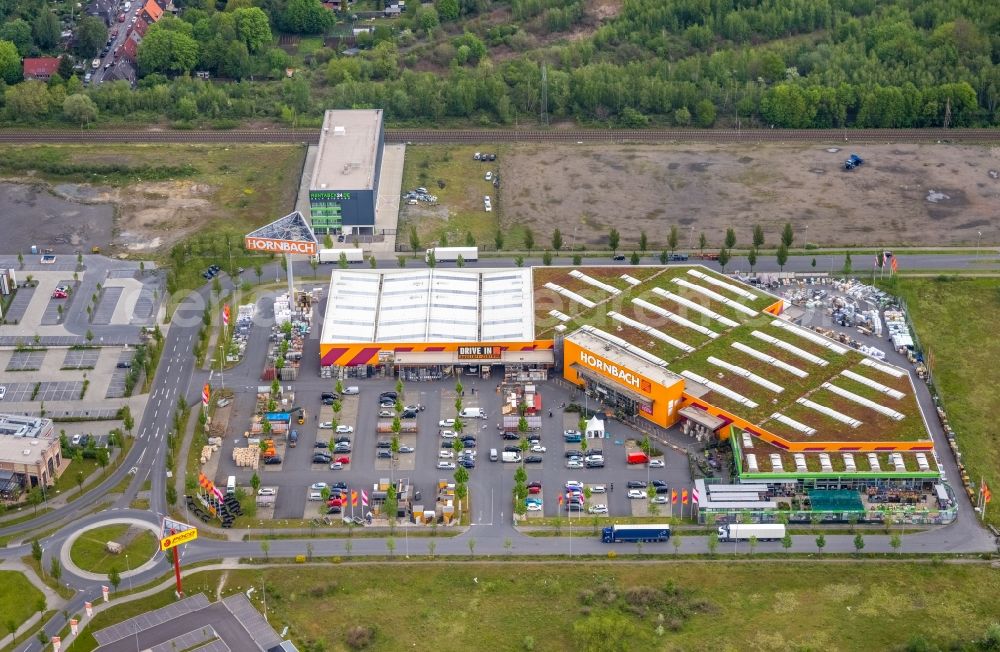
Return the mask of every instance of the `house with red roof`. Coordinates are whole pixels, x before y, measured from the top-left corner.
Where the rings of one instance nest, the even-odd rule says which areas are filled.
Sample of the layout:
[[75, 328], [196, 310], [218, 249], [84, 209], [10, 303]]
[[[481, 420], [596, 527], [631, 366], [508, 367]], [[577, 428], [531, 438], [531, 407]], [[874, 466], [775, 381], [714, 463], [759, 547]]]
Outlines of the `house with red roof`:
[[127, 60], [132, 62], [136, 61], [136, 57], [138, 46], [142, 39], [142, 35], [138, 34], [135, 30], [130, 30], [121, 48], [122, 57]]
[[147, 0], [147, 1], [143, 8], [141, 15], [142, 19], [146, 21], [149, 24], [155, 23], [162, 17], [163, 9], [159, 6], [155, 0]]
[[149, 25], [144, 19], [140, 17], [136, 21], [132, 27], [133, 31], [137, 32], [140, 36], [144, 37], [148, 31]]
[[35, 80], [48, 81], [53, 75], [57, 73], [60, 61], [59, 57], [38, 57], [36, 58], [27, 58], [23, 59], [23, 77], [27, 80]]

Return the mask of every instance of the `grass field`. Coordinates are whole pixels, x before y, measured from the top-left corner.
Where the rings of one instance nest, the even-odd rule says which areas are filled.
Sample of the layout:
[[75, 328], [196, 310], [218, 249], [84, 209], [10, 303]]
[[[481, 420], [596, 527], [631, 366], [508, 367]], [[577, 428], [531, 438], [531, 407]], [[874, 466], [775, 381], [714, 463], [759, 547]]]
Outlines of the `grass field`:
[[101, 471], [96, 459], [83, 459], [79, 461], [71, 461], [71, 463], [55, 483], [54, 490], [60, 494], [68, 492], [72, 495], [80, 493], [80, 487], [77, 482], [77, 473], [82, 471], [85, 482], [93, 473]]
[[[129, 565], [134, 569], [149, 560], [157, 549], [157, 541], [150, 530], [136, 528], [132, 533], [128, 524], [117, 524], [91, 530], [84, 533], [75, 541], [71, 549], [71, 559], [80, 569], [101, 574], [107, 574], [112, 567], [117, 567], [120, 572], [126, 572], [126, 555], [129, 556]], [[121, 543], [125, 546], [123, 551], [118, 555], [109, 554], [105, 548], [105, 544], [110, 541]]]
[[11, 571], [0, 571], [0, 602], [2, 614], [0, 618], [0, 631], [6, 635], [13, 631], [10, 626], [13, 625], [15, 630], [37, 611], [39, 600], [44, 597], [40, 591], [34, 587], [22, 573]]
[[[882, 650], [900, 648], [917, 636], [939, 645], [979, 638], [998, 613], [999, 570], [981, 564], [697, 562], [655, 565], [620, 562], [582, 561], [573, 564], [511, 563], [374, 564], [255, 570], [229, 572], [221, 582], [217, 571], [196, 574], [186, 580], [186, 593], [206, 592], [211, 599], [220, 585], [227, 593], [257, 585], [254, 602], [259, 607], [260, 586], [266, 586], [269, 621], [278, 629], [288, 624], [290, 638], [302, 649], [348, 651], [347, 632], [354, 626], [371, 627], [374, 638], [366, 649], [385, 651], [427, 649], [445, 652], [464, 650], [693, 650]], [[95, 630], [137, 613], [140, 607], [128, 604], [96, 616]], [[163, 606], [172, 594], [168, 590], [151, 599], [150, 606]], [[72, 650], [92, 650], [90, 630]]]
[[[936, 386], [956, 434], [968, 474], [977, 482], [983, 477], [994, 490], [1000, 489], [1000, 470], [997, 465], [1000, 455], [1000, 434], [995, 425], [995, 410], [1000, 401], [1000, 390], [996, 382], [996, 370], [1000, 361], [1000, 341], [995, 334], [1000, 318], [1000, 279], [954, 279], [942, 277], [938, 279], [899, 279], [897, 291], [907, 302], [921, 344], [925, 350]], [[987, 508], [986, 519], [996, 525], [1000, 525], [1000, 510]]]
[[[495, 249], [494, 239], [498, 226], [502, 208], [497, 189], [483, 178], [487, 171], [497, 172], [502, 153], [497, 145], [472, 145], [457, 147], [449, 145], [407, 146], [402, 184], [402, 193], [423, 186], [439, 199], [436, 207], [427, 204], [407, 205], [405, 201], [401, 204], [398, 243], [409, 246], [411, 226], [416, 228], [423, 248], [440, 245], [442, 236], [446, 237], [449, 246], [464, 246], [469, 233], [477, 245]], [[476, 151], [498, 153], [498, 161], [484, 164], [471, 158]], [[483, 195], [490, 195], [493, 201], [493, 212], [484, 212]]]

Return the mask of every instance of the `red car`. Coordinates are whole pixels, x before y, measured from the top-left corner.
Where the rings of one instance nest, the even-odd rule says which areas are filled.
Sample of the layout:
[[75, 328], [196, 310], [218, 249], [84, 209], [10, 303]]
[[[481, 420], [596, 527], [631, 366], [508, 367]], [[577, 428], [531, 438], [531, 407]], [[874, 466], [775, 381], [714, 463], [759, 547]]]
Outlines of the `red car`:
[[55, 290], [52, 295], [52, 298], [57, 299], [66, 299], [69, 295], [64, 291], [59, 290]]
[[540, 494], [541, 492], [541, 487], [539, 486], [531, 486], [533, 487], [528, 487], [529, 494]]
[[345, 465], [350, 463], [350, 458], [347, 456], [343, 456], [335, 459], [335, 462], [338, 462]]
[[344, 503], [343, 499], [339, 498], [333, 498], [328, 501], [328, 507], [343, 507]]

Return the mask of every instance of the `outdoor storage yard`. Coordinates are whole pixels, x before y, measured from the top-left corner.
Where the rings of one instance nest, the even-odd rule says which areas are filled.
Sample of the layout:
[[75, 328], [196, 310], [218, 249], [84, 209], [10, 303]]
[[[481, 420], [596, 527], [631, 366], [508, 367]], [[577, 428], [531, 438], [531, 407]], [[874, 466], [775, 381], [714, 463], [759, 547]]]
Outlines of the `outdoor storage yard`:
[[[983, 244], [994, 244], [1000, 232], [984, 228], [994, 223], [1000, 201], [1000, 148], [960, 145], [855, 145], [846, 143], [834, 152], [821, 145], [756, 144], [647, 146], [550, 144], [506, 146], [502, 160], [501, 224], [507, 231], [524, 224], [533, 228], [537, 249], [548, 247], [553, 229], [560, 227], [566, 249], [581, 245], [606, 247], [608, 230], [614, 226], [622, 235], [621, 250], [635, 249], [640, 231], [647, 232], [652, 247], [662, 248], [671, 224], [681, 228], [680, 247], [697, 246], [699, 233], [704, 232], [712, 249], [719, 249], [727, 227], [735, 227], [739, 246], [749, 246], [753, 224], [764, 226], [768, 246], [776, 246], [780, 229], [786, 221], [794, 225], [798, 241], [832, 246], [909, 245], [926, 246], [975, 244], [978, 231], [983, 230]], [[856, 151], [866, 163], [853, 171], [844, 171], [843, 160]], [[472, 161], [472, 148], [455, 148], [453, 158]], [[424, 148], [409, 148], [408, 158]], [[520, 242], [508, 237], [508, 249]]]
[[[224, 228], [250, 228], [287, 212], [294, 201], [306, 148], [296, 145], [157, 145], [52, 145], [0, 147], [0, 178], [12, 181], [1, 188], [6, 199], [0, 199], [0, 230], [16, 239], [6, 241], [8, 251], [25, 251], [32, 244], [63, 254], [110, 246], [127, 251], [158, 251], [197, 231], [202, 235]], [[30, 222], [37, 227], [29, 230], [15, 227]]]

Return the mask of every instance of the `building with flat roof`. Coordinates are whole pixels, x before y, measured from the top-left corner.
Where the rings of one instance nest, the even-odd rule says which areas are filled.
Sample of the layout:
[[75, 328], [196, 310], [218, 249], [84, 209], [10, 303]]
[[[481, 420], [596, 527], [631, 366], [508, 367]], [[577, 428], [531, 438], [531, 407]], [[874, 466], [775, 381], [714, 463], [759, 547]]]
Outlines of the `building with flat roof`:
[[332, 110], [325, 113], [323, 125], [309, 188], [310, 218], [314, 232], [321, 235], [332, 234], [373, 234], [384, 142], [383, 113], [381, 109], [367, 110]]
[[24, 490], [41, 484], [47, 486], [53, 484], [58, 476], [62, 462], [60, 442], [50, 419], [17, 415], [0, 414], [0, 474], [9, 480], [16, 481]]

